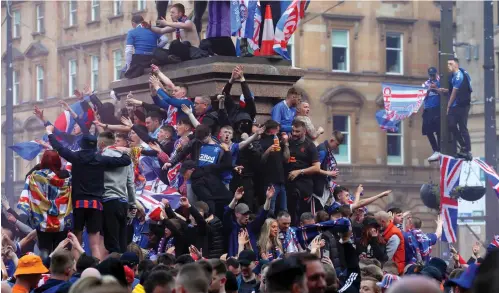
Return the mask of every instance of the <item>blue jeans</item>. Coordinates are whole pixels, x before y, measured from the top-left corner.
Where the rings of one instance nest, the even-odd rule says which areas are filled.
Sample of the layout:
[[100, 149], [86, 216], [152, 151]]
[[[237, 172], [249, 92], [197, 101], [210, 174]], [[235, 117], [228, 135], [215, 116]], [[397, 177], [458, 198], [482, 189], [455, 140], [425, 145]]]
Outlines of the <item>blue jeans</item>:
[[[273, 185], [275, 189], [275, 194], [272, 198], [271, 200], [270, 211], [273, 211], [276, 215], [279, 211], [283, 210], [287, 211], [287, 202], [286, 189], [284, 184], [270, 184], [266, 186], [265, 191], [266, 191], [269, 186]], [[277, 208], [276, 205], [276, 200], [277, 202]]]

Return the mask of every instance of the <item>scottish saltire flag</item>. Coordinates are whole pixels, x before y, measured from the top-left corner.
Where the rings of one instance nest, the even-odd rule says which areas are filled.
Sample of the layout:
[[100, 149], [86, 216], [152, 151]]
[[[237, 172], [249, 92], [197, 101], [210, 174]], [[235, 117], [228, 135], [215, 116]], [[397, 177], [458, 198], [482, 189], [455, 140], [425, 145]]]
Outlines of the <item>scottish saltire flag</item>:
[[317, 236], [322, 233], [329, 230], [333, 232], [333, 234], [339, 233], [343, 233], [348, 232], [351, 228], [351, 224], [349, 219], [345, 218], [341, 218], [336, 220], [332, 220], [315, 224], [307, 225], [297, 228], [296, 233], [299, 242], [305, 247]]
[[461, 170], [463, 160], [454, 158], [450, 156], [442, 155], [440, 157], [440, 200], [441, 216], [443, 220], [443, 231], [442, 240], [446, 242], [453, 243], [457, 241], [457, 229], [458, 207], [458, 203], [456, 199], [451, 198], [450, 194], [453, 189], [458, 186]]
[[173, 210], [179, 207], [180, 193], [176, 189], [170, 188], [165, 190], [161, 193], [157, 193], [146, 190], [139, 196], [137, 197], [137, 201], [143, 206], [146, 216], [146, 220], [160, 221], [161, 211], [165, 208], [161, 201], [166, 198]]
[[393, 132], [397, 132], [399, 128], [400, 121], [395, 120], [391, 120], [388, 116], [386, 110], [382, 109], [377, 111], [375, 116], [379, 126], [382, 130], [387, 131]]
[[11, 149], [16, 153], [22, 158], [26, 160], [30, 161], [36, 158], [38, 155], [44, 148], [42, 145], [35, 141], [31, 141], [27, 142], [23, 142], [15, 144], [8, 147]]
[[[79, 101], [69, 106], [72, 108], [72, 109], [85, 124], [89, 129], [95, 118], [95, 114], [93, 110], [90, 106], [87, 101]], [[68, 111], [64, 111], [63, 113], [58, 116], [53, 125], [62, 132], [71, 133], [76, 123], [72, 116]]]
[[311, 0], [293, 0], [292, 2], [284, 12], [281, 17], [276, 26], [274, 37], [274, 43], [273, 48], [275, 52], [283, 57], [284, 59], [289, 60], [291, 59], [287, 51], [287, 46], [288, 42], [292, 35], [295, 31], [299, 24], [300, 20], [304, 17], [306, 8]]
[[387, 127], [393, 127], [394, 124], [399, 122], [415, 113], [417, 113], [423, 103], [426, 93], [425, 88], [420, 87], [387, 83], [382, 83], [382, 89], [385, 113], [382, 116], [382, 112], [377, 113], [377, 119], [381, 129], [386, 130]]
[[477, 163], [480, 168], [484, 171], [488, 181], [494, 190], [499, 200], [499, 176], [495, 170], [489, 165], [485, 162], [478, 158], [475, 158], [473, 162]]

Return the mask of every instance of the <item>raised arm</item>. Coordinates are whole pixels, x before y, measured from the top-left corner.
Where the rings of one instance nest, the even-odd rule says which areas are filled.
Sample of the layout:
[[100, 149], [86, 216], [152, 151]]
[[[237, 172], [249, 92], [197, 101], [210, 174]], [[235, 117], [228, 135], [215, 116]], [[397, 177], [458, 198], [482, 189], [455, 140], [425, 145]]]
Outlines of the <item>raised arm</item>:
[[120, 157], [110, 157], [99, 155], [96, 156], [97, 161], [105, 167], [109, 168], [113, 168], [124, 167], [128, 166], [131, 164], [131, 160], [129, 155], [128, 154], [124, 154]]
[[273, 185], [272, 185], [267, 188], [266, 195], [266, 200], [264, 204], [263, 208], [259, 213], [255, 219], [255, 220], [248, 224], [248, 230], [251, 230], [253, 233], [258, 234], [265, 221], [266, 220], [268, 215], [268, 211], [270, 210], [270, 205], [272, 197], [275, 195], [275, 189]]
[[159, 67], [153, 64], [154, 65], [151, 65], [152, 72], [157, 74], [158, 77], [164, 85], [168, 88], [173, 89], [175, 86], [175, 84], [163, 73], [159, 70]]
[[53, 133], [54, 129], [54, 125], [50, 125], [46, 126], [46, 132], [48, 136], [49, 142], [54, 150], [56, 150], [59, 154], [62, 157], [66, 160], [71, 163], [75, 162], [77, 159], [77, 157], [74, 152], [62, 146], [56, 138]]
[[244, 111], [248, 113], [250, 115], [251, 119], [254, 119], [256, 115], [256, 107], [254, 99], [252, 95], [249, 87], [245, 80], [242, 67], [240, 67], [238, 72], [240, 77], [241, 85], [241, 87], [245, 102], [246, 107], [245, 105]]
[[357, 204], [352, 204], [351, 206], [352, 210], [369, 205], [370, 204], [377, 200], [390, 194], [391, 192], [391, 190], [387, 190], [375, 196], [360, 200]]
[[183, 106], [182, 104], [181, 109], [188, 117], [190, 121], [194, 127], [195, 128], [199, 125], [201, 124], [196, 118], [193, 113], [192, 108], [192, 106], [184, 105]]
[[245, 140], [239, 143], [239, 147], [241, 150], [245, 148], [258, 139], [260, 135], [264, 133], [265, 129], [264, 125], [263, 127], [258, 128], [254, 134], [253, 134]]

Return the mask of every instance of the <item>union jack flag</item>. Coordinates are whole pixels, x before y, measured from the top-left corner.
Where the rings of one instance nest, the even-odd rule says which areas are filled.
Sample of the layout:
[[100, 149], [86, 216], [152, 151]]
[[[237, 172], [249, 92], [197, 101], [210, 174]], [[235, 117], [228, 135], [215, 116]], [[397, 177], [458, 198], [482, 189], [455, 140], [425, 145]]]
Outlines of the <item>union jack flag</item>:
[[495, 235], [493, 239], [487, 248], [489, 250], [499, 248], [499, 235]]
[[488, 180], [495, 192], [497, 197], [499, 198], [499, 176], [495, 170], [489, 165], [485, 162], [478, 158], [474, 158], [474, 162], [477, 163], [480, 168], [484, 171], [486, 175]]
[[458, 202], [450, 196], [451, 191], [459, 184], [459, 181], [461, 170], [463, 160], [454, 158], [450, 156], [442, 155], [440, 157], [440, 209], [442, 219], [444, 220], [442, 241], [453, 243], [457, 241], [457, 226]]
[[180, 194], [175, 188], [169, 188], [160, 193], [156, 193], [146, 190], [142, 194], [136, 198], [139, 203], [143, 206], [146, 216], [146, 220], [160, 221], [160, 214], [164, 207], [163, 203], [161, 201], [162, 199], [166, 199], [170, 202], [170, 206], [174, 209], [178, 208], [180, 198]]

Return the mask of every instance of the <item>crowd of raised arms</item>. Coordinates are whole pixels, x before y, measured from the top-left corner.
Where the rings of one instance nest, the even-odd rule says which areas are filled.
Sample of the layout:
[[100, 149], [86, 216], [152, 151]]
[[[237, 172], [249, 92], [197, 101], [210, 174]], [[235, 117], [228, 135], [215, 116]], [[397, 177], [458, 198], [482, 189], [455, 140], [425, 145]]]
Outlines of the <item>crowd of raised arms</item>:
[[[203, 49], [219, 55], [232, 55], [233, 45], [231, 39], [212, 38], [210, 46], [202, 47], [195, 24], [186, 18], [183, 5], [175, 4], [170, 12], [173, 22], [157, 21], [160, 27], [152, 28], [138, 15], [132, 19], [133, 30], [128, 33], [126, 61], [123, 76], [131, 78], [142, 75], [146, 68], [151, 67], [150, 90], [153, 104], [135, 98], [131, 92], [112, 103], [102, 103], [90, 89], [75, 92], [78, 101], [72, 106], [61, 100], [65, 120], [64, 131], [39, 108], [35, 106], [34, 113], [45, 126], [46, 136], [38, 142], [45, 147], [39, 164], [27, 173], [22, 194], [2, 196], [2, 292], [69, 293], [103, 292], [108, 293], [161, 293], [238, 292], [242, 293], [405, 292], [432, 292], [477, 293], [499, 292], [499, 236], [489, 245], [486, 254], [480, 256], [480, 242], [473, 245], [471, 258], [466, 262], [454, 248], [450, 261], [432, 256], [432, 248], [442, 235], [443, 221], [438, 217], [434, 233], [423, 233], [423, 220], [397, 207], [384, 211], [369, 208], [370, 204], [390, 194], [390, 190], [375, 195], [361, 185], [348, 187], [335, 183], [341, 176], [335, 157], [345, 137], [339, 130], [324, 135], [324, 128], [312, 124], [309, 105], [295, 88], [289, 88], [285, 99], [272, 108], [269, 119], [262, 124], [255, 123], [256, 106], [242, 66], [236, 66], [221, 94], [215, 97], [190, 95], [187, 85], [173, 82], [150, 62], [161, 57], [153, 54], [162, 34], [176, 32], [176, 37], [163, 59], [164, 63], [173, 63], [205, 56]], [[231, 94], [233, 84], [239, 84], [243, 94], [235, 100]], [[210, 1], [209, 6], [225, 5], [229, 2]]]
[[[390, 190], [372, 196], [364, 195], [364, 186], [358, 185], [351, 194], [347, 188], [334, 182], [341, 176], [334, 155], [343, 140], [342, 132], [334, 131], [326, 141], [315, 141], [324, 130], [313, 125], [309, 117], [309, 106], [294, 88], [290, 88], [285, 99], [273, 107], [270, 119], [261, 125], [255, 123], [256, 107], [241, 66], [236, 66], [221, 95], [216, 96], [218, 107], [212, 107], [210, 98], [203, 96], [189, 98], [187, 85], [174, 83], [153, 64], [149, 81], [153, 104], [138, 101], [131, 93], [114, 104], [101, 102], [89, 89], [75, 94], [84, 114], [78, 115], [64, 100], [59, 103], [75, 122], [71, 133], [65, 133], [54, 127], [42, 109], [35, 108], [34, 113], [46, 126], [47, 140], [41, 160], [27, 175], [24, 189], [18, 200], [17, 209], [12, 209], [6, 199], [2, 204], [2, 271], [2, 290], [45, 292], [148, 292], [380, 292], [411, 281], [426, 292], [470, 292], [480, 262], [486, 274], [498, 273], [497, 239], [491, 245], [486, 260], [479, 255], [480, 243], [473, 245], [473, 257], [466, 263], [455, 250], [452, 264], [431, 255], [431, 250], [442, 234], [442, 220], [438, 218], [436, 232], [427, 234], [422, 231], [422, 220], [398, 208], [370, 213], [367, 205], [390, 194]], [[229, 94], [234, 83], [241, 84], [243, 95], [238, 103]]]

